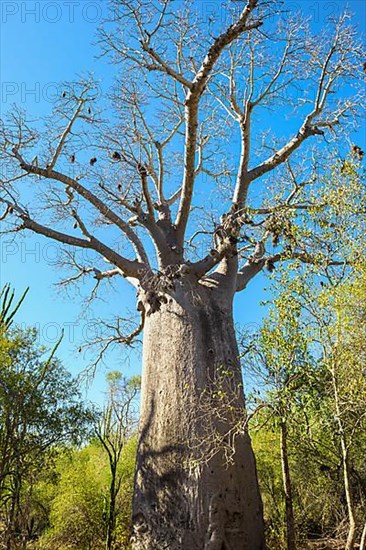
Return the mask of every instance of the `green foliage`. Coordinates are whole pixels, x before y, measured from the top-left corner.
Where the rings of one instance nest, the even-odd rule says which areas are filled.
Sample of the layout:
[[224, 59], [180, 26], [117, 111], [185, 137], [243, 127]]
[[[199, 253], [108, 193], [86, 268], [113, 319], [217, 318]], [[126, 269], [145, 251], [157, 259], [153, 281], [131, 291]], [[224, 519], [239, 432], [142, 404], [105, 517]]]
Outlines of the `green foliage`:
[[24, 535], [24, 531], [35, 536], [35, 526], [36, 509], [39, 503], [33, 486], [48, 469], [57, 450], [62, 445], [79, 443], [87, 436], [94, 414], [83, 405], [77, 383], [65, 369], [58, 360], [45, 354], [45, 350], [37, 344], [37, 332], [33, 329], [24, 330], [18, 329], [11, 330], [7, 328], [6, 332], [2, 331], [0, 338], [0, 491], [1, 520], [9, 526], [3, 537], [14, 540]]
[[112, 371], [107, 377], [109, 388], [108, 399], [95, 432], [100, 443], [108, 458], [110, 478], [109, 485], [109, 496], [107, 500], [106, 516], [107, 524], [106, 547], [109, 550], [114, 547], [117, 533], [117, 502], [123, 483], [123, 474], [120, 470], [120, 466], [126, 446], [137, 426], [137, 404], [136, 400], [140, 387], [140, 377], [136, 376], [130, 379], [125, 379], [119, 371]]
[[253, 430], [251, 435], [257, 463], [257, 468], [262, 498], [264, 506], [267, 537], [267, 542], [271, 548], [282, 548], [284, 537], [284, 510], [283, 487], [282, 483], [279, 440], [279, 432], [273, 426], [272, 428], [267, 426], [268, 415], [261, 410], [260, 417], [262, 428]]
[[277, 295], [258, 335], [251, 347], [251, 365], [261, 389], [261, 398], [255, 391], [256, 403], [266, 404], [254, 418], [251, 427], [265, 509], [269, 544], [274, 549], [284, 548], [284, 500], [279, 445], [279, 420], [285, 418], [288, 425], [288, 448], [298, 540], [329, 536], [346, 540], [349, 521], [349, 504], [346, 496], [344, 462], [346, 456], [352, 504], [359, 532], [363, 524], [362, 512], [366, 502], [366, 470], [364, 458], [366, 454], [366, 357], [364, 349], [366, 330], [366, 267], [360, 257], [353, 268], [327, 278], [325, 283], [319, 285], [319, 269], [304, 277], [301, 268], [282, 272], [275, 282]]
[[77, 383], [54, 356], [58, 343], [50, 354], [37, 344], [38, 335], [35, 329], [11, 328], [14, 317], [26, 295], [27, 289], [16, 304], [13, 304], [15, 294], [7, 284], [0, 293], [1, 304], [0, 319], [0, 506], [1, 543], [7, 548], [15, 548], [18, 544], [33, 540], [44, 530], [48, 523], [48, 510], [47, 487], [52, 474], [53, 462], [61, 446], [81, 443], [88, 434], [95, 414], [83, 404]]
[[4, 442], [14, 434], [13, 455], [25, 457], [34, 451], [36, 455], [40, 449], [46, 450], [53, 445], [69, 442], [77, 443], [87, 434], [87, 424], [94, 416], [83, 406], [77, 383], [65, 369], [57, 359], [44, 358], [45, 350], [37, 346], [37, 333], [33, 328], [25, 331], [16, 329], [12, 334], [2, 338], [0, 351], [1, 357], [0, 374], [1, 378], [0, 393], [0, 423]]
[[89, 446], [79, 451], [69, 452], [59, 459], [56, 469], [58, 476], [58, 481], [55, 496], [51, 503], [50, 521], [51, 527], [46, 536], [42, 538], [41, 548], [67, 549], [72, 548], [86, 549], [103, 547], [103, 514], [104, 510], [103, 491], [104, 464], [98, 448], [94, 446]]
[[[66, 453], [59, 457], [56, 467], [57, 477], [50, 506], [50, 527], [40, 541], [39, 548], [52, 550], [91, 549], [96, 550], [105, 548], [105, 543], [110, 480], [110, 472], [107, 457], [100, 443], [96, 440], [82, 449]], [[136, 438], [131, 438], [125, 446], [118, 467], [118, 473], [121, 478], [121, 489], [117, 498], [116, 535], [115, 548], [128, 548], [128, 541], [130, 534], [131, 508], [136, 448]]]
[[113, 548], [129, 548], [133, 480], [137, 440], [132, 436], [133, 426], [128, 421], [133, 413], [134, 399], [140, 389], [140, 377], [125, 380], [119, 372], [112, 372], [108, 377], [110, 389], [109, 402], [106, 407], [108, 421], [105, 425], [108, 446], [119, 442], [116, 471], [111, 471], [109, 458], [100, 440], [96, 438], [85, 444], [96, 431], [97, 416], [95, 411], [87, 408], [82, 400], [78, 383], [55, 357], [56, 345], [50, 354], [37, 343], [38, 335], [35, 329], [11, 329], [14, 316], [27, 293], [14, 305], [14, 293], [7, 284], [1, 292], [0, 338], [0, 539], [4, 547], [15, 548], [23, 541], [31, 542], [33, 548], [57, 550], [105, 548], [112, 472], [118, 481], [118, 490], [115, 494], [114, 541]]
[[108, 373], [109, 393], [105, 408], [94, 427], [95, 436], [89, 444], [80, 449], [69, 450], [59, 457], [56, 466], [56, 479], [54, 483], [53, 495], [49, 503], [49, 527], [40, 540], [39, 548], [47, 550], [73, 550], [104, 549], [108, 543], [110, 548], [128, 549], [131, 530], [132, 498], [137, 440], [132, 434], [135, 427], [132, 417], [135, 419], [133, 408], [135, 398], [140, 386], [140, 377], [126, 379], [117, 371]]
[[4, 331], [5, 330], [9, 329], [13, 322], [13, 319], [25, 298], [29, 290], [29, 288], [26, 289], [21, 297], [13, 307], [13, 303], [15, 295], [15, 291], [11, 290], [10, 283], [3, 286], [0, 292], [0, 330]]

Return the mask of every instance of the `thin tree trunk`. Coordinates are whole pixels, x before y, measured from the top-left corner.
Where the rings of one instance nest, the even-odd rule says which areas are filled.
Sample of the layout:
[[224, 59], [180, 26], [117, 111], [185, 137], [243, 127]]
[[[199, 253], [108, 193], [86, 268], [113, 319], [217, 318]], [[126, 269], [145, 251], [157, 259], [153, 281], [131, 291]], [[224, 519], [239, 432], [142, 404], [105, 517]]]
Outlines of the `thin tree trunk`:
[[[221, 452], [211, 453], [213, 443], [207, 442], [207, 460], [203, 460], [199, 444], [207, 435], [202, 405], [202, 395], [212, 396], [212, 407], [220, 373], [228, 373], [220, 383], [220, 389], [232, 395], [231, 406], [243, 415], [244, 402], [241, 373], [232, 314], [232, 302], [224, 296], [220, 296], [217, 291], [192, 282], [188, 288], [179, 288], [160, 310], [147, 317], [144, 332], [142, 392], [141, 414], [133, 513], [134, 534], [132, 540], [134, 550], [261, 550], [265, 549], [262, 504], [258, 488], [255, 462], [248, 433], [242, 432], [232, 439], [233, 461], [228, 463]], [[223, 436], [230, 430], [230, 421], [221, 415], [212, 426], [212, 432]]]
[[353, 498], [350, 480], [350, 476], [348, 456], [348, 452], [345, 441], [343, 436], [341, 434], [342, 458], [343, 462], [343, 466], [344, 484], [347, 504], [349, 523], [349, 530], [345, 550], [353, 550], [355, 545], [356, 537], [356, 525], [354, 513], [354, 509]]
[[366, 520], [364, 526], [363, 531], [361, 537], [360, 545], [360, 549], [358, 550], [366, 550]]
[[19, 503], [21, 484], [19, 477], [16, 473], [12, 479], [13, 485], [10, 508], [7, 520], [7, 524], [5, 532], [6, 549], [11, 550], [15, 543], [15, 539], [17, 534], [17, 527], [19, 511]]
[[106, 544], [106, 550], [111, 550], [113, 547], [115, 527], [115, 516], [116, 494], [116, 464], [110, 463], [112, 476], [110, 488], [110, 500], [109, 505], [108, 524]]
[[349, 523], [349, 530], [345, 550], [353, 550], [356, 539], [356, 524], [355, 519], [353, 498], [350, 477], [348, 449], [342, 418], [336, 372], [336, 367], [332, 364], [332, 372], [331, 370], [335, 404], [336, 414], [336, 418], [338, 425], [342, 454], [343, 475], [347, 506]]
[[287, 434], [287, 425], [286, 420], [281, 420], [280, 427], [280, 440], [281, 456], [282, 474], [285, 499], [286, 536], [286, 546], [287, 550], [295, 550], [296, 548], [295, 526], [294, 521], [293, 503], [292, 494], [292, 487], [288, 457]]

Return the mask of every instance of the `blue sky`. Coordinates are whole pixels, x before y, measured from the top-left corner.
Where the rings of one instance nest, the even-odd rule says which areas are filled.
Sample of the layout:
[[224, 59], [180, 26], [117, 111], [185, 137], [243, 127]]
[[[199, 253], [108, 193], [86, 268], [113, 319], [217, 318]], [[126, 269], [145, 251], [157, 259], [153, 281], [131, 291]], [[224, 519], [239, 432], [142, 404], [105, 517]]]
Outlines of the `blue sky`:
[[[0, 108], [3, 113], [14, 103], [26, 108], [29, 113], [37, 117], [47, 114], [52, 109], [52, 98], [60, 89], [60, 81], [71, 80], [88, 71], [94, 72], [96, 79], [102, 79], [105, 87], [113, 80], [114, 67], [108, 64], [105, 58], [97, 59], [98, 47], [93, 44], [96, 38], [96, 29], [107, 9], [107, 2], [103, 0], [64, 1], [2, 0], [0, 5], [1, 15], [1, 56], [0, 60], [1, 82]], [[26, 286], [30, 286], [30, 292], [18, 316], [18, 322], [39, 326], [41, 343], [52, 346], [64, 327], [65, 336], [58, 353], [67, 368], [75, 375], [88, 365], [88, 359], [77, 351], [80, 342], [96, 329], [92, 322], [79, 319], [81, 303], [76, 293], [68, 296], [59, 292], [54, 284], [60, 277], [59, 268], [55, 267], [54, 257], [57, 250], [48, 242], [40, 237], [27, 233], [26, 238], [20, 238], [13, 242], [2, 236], [1, 247], [1, 283], [10, 282], [20, 294]], [[328, 16], [339, 13], [348, 6], [356, 16], [355, 21], [363, 29], [366, 17], [366, 4], [363, 0], [337, 1], [319, 0], [288, 2], [290, 9], [298, 8], [313, 18], [314, 26], [320, 28]], [[246, 292], [238, 296], [235, 305], [236, 321], [253, 328], [260, 320], [264, 310], [258, 303], [266, 297], [263, 288], [268, 285], [265, 278], [261, 276], [252, 281]], [[140, 371], [140, 353], [127, 353], [121, 348], [110, 356], [108, 368], [119, 368], [128, 376]], [[92, 400], [100, 402], [103, 398], [105, 369], [100, 368], [88, 394]], [[125, 312], [125, 307], [134, 308], [134, 293], [125, 283], [121, 283], [120, 290], [121, 315]], [[98, 304], [99, 314], [108, 317], [117, 307], [115, 294], [107, 293], [105, 302]], [[201, 2], [202, 9], [211, 10], [219, 2]], [[357, 136], [362, 141], [364, 146], [364, 136]]]

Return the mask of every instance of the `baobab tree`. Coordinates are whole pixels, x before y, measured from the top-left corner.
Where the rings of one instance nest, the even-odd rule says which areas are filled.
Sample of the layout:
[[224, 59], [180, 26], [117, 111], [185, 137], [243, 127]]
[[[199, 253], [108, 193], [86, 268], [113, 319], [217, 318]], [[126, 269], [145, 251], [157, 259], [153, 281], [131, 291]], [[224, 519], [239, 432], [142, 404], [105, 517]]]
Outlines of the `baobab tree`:
[[[336, 265], [343, 261], [330, 242], [318, 243], [316, 232], [304, 230], [314, 213], [328, 208], [322, 168], [332, 147], [355, 124], [363, 102], [357, 87], [362, 81], [362, 51], [347, 14], [332, 22], [316, 37], [300, 16], [280, 12], [281, 5], [274, 0], [227, 1], [220, 8], [220, 13], [204, 17], [205, 2], [116, 0], [114, 15], [100, 31], [101, 54], [110, 55], [118, 68], [109, 110], [101, 110], [103, 104], [92, 81], [66, 85], [49, 119], [38, 131], [28, 123], [25, 114], [13, 109], [2, 129], [2, 157], [7, 168], [2, 183], [5, 228], [13, 232], [31, 231], [65, 245], [67, 265], [75, 270], [66, 281], [95, 277], [98, 285], [123, 277], [136, 288], [141, 324], [127, 335], [119, 318], [113, 340], [126, 343], [143, 330], [142, 402], [133, 512], [133, 549], [216, 549], [259, 550], [264, 548], [264, 522], [254, 459], [248, 434], [244, 431], [235, 438], [234, 460], [226, 464], [220, 452], [213, 453], [209, 461], [195, 461], [194, 450], [201, 433], [199, 403], [203, 391], [209, 394], [219, 366], [228, 369], [228, 384], [220, 383], [221, 390], [234, 393], [229, 405], [242, 411], [244, 407], [240, 367], [233, 318], [233, 300], [261, 270], [273, 270], [276, 262], [294, 259]], [[213, 419], [212, 429], [224, 434], [231, 431], [227, 421]]]

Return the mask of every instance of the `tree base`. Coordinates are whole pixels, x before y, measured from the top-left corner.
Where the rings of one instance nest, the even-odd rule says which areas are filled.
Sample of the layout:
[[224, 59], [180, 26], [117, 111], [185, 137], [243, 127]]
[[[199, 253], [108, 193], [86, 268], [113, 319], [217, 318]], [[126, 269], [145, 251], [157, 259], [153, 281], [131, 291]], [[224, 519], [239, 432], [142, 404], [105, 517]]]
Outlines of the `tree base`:
[[144, 336], [144, 357], [141, 416], [133, 513], [134, 534], [132, 546], [134, 550], [265, 550], [262, 505], [258, 487], [255, 462], [249, 437], [243, 428], [245, 415], [241, 373], [230, 301], [219, 300], [212, 288], [200, 288], [183, 289], [146, 320]]

